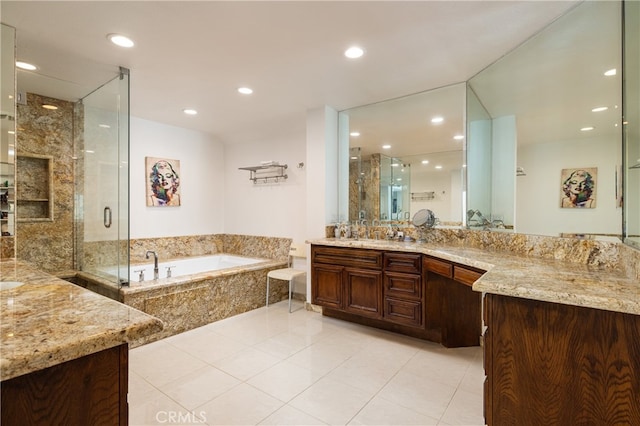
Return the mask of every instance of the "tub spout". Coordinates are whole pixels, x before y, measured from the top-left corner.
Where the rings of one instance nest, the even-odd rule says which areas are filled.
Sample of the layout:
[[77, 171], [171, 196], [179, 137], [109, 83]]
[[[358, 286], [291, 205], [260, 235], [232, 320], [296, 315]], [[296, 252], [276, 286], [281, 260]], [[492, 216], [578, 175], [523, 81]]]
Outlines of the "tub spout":
[[147, 259], [149, 259], [149, 254], [153, 254], [154, 258], [154, 280], [158, 280], [159, 278], [158, 258], [157, 252], [149, 250], [145, 253], [146, 260]]

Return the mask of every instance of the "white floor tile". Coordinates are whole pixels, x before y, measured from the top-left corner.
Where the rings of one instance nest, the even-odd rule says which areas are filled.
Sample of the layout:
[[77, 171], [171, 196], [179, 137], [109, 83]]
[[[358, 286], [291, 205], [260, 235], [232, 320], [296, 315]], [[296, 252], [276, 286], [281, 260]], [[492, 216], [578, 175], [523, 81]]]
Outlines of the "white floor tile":
[[129, 384], [130, 424], [134, 426], [165, 424], [278, 425], [350, 424], [357, 425], [482, 425], [482, 396], [484, 375], [481, 347], [446, 349], [440, 345], [326, 317], [302, 309], [289, 314], [286, 300], [131, 350]]
[[221, 371], [214, 367], [207, 366], [160, 387], [161, 391], [186, 408], [192, 410], [201, 405], [212, 400], [216, 397], [226, 392], [236, 386], [243, 382]]
[[303, 425], [307, 426], [316, 425], [325, 425], [327, 424], [299, 410], [288, 405], [285, 405], [260, 423], [260, 425], [295, 426], [299, 426]]
[[361, 410], [348, 425], [387, 425], [391, 426], [400, 425], [407, 425], [434, 426], [438, 425], [438, 420], [421, 414], [417, 412], [381, 398], [375, 397]]
[[284, 402], [288, 402], [321, 378], [321, 376], [312, 372], [312, 371], [296, 365], [290, 362], [284, 361], [266, 370], [254, 377], [250, 379], [247, 383], [279, 399]]
[[344, 425], [360, 411], [372, 397], [373, 394], [336, 381], [328, 378], [323, 378], [310, 387], [288, 404], [329, 424], [336, 425]]
[[142, 377], [154, 386], [161, 386], [178, 378], [186, 375], [205, 366], [204, 362], [162, 341], [158, 341], [141, 347], [136, 348], [130, 351], [129, 364], [130, 370]]
[[402, 371], [401, 371], [377, 394], [382, 398], [430, 417], [440, 419], [444, 413], [457, 388], [431, 379], [421, 377]]
[[245, 381], [280, 362], [282, 359], [250, 347], [235, 354], [217, 361], [213, 363], [214, 366], [240, 380]]
[[211, 401], [197, 408], [195, 412], [203, 414], [208, 425], [255, 425], [267, 418], [284, 405], [283, 402], [247, 384], [240, 384], [229, 391], [223, 394]]

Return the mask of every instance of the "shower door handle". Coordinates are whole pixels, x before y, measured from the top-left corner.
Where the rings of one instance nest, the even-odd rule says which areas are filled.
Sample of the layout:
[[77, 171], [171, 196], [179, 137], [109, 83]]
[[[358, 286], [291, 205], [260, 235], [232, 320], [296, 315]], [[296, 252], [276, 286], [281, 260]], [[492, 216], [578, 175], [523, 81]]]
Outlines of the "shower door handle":
[[105, 207], [104, 210], [103, 216], [104, 224], [105, 228], [110, 228], [110, 227], [112, 223], [112, 213], [110, 207]]

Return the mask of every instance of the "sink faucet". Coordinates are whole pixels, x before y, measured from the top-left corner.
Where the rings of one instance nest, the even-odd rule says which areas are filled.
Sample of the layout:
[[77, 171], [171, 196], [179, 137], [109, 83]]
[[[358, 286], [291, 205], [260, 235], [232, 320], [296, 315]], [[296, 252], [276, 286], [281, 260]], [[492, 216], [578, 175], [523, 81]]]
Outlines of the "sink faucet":
[[146, 260], [147, 259], [149, 259], [149, 254], [153, 254], [154, 258], [154, 280], [158, 280], [159, 278], [158, 258], [157, 252], [149, 250], [145, 253]]

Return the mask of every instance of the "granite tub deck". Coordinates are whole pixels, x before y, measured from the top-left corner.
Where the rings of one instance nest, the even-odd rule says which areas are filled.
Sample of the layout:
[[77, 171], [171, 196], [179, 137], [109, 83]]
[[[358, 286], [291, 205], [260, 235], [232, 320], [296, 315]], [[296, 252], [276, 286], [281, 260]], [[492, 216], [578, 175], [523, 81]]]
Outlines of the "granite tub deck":
[[[472, 285], [475, 291], [555, 303], [640, 315], [640, 280], [634, 275], [618, 266], [619, 259], [613, 252], [594, 262], [583, 256], [575, 256], [576, 261], [572, 262], [567, 260], [525, 255], [484, 248], [475, 248], [439, 243], [430, 243], [402, 242], [383, 240], [356, 240], [327, 238], [307, 241], [311, 244], [330, 246], [386, 250], [424, 254], [488, 271]], [[559, 245], [563, 244], [562, 239], [557, 239]]]
[[0, 261], [1, 281], [17, 281], [25, 284], [13, 289], [0, 291], [0, 380], [4, 381], [137, 340], [161, 331], [163, 325], [160, 320], [135, 309], [42, 272], [23, 262], [12, 260]]
[[[133, 343], [133, 347], [176, 334], [261, 307], [265, 305], [267, 273], [272, 270], [279, 269], [287, 266], [287, 260], [264, 259], [264, 261], [249, 265], [239, 266], [216, 271], [204, 272], [178, 277], [130, 283], [130, 287], [124, 287], [118, 290], [119, 300], [128, 305], [160, 319], [164, 322], [164, 329], [159, 333], [142, 337]], [[270, 303], [282, 300], [288, 297], [288, 285], [271, 285], [270, 290]]]

